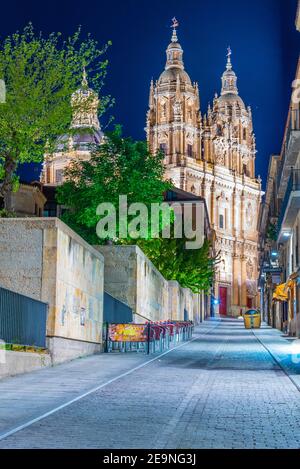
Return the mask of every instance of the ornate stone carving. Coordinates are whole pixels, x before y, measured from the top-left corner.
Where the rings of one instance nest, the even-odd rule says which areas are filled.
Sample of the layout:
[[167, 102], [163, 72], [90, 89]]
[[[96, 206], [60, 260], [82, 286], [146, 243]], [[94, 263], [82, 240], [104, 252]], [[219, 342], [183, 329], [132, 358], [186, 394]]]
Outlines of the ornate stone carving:
[[174, 118], [176, 121], [180, 121], [182, 117], [182, 106], [180, 102], [176, 101], [174, 104], [173, 108], [174, 112]]
[[252, 227], [253, 223], [254, 216], [252, 204], [249, 202], [247, 206], [246, 213], [246, 226], [248, 229]]
[[251, 259], [248, 259], [246, 266], [247, 277], [250, 281], [253, 277], [254, 269], [253, 261], [252, 263]]

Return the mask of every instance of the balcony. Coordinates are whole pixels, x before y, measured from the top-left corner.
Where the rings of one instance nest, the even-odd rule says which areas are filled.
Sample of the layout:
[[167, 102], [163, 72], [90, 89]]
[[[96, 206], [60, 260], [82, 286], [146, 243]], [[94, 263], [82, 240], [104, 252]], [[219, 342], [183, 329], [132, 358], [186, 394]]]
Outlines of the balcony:
[[282, 242], [288, 238], [290, 232], [295, 222], [298, 212], [300, 209], [300, 169], [290, 169], [290, 176], [287, 185], [284, 198], [281, 205], [280, 214], [278, 222], [278, 242]]
[[300, 109], [291, 109], [289, 113], [288, 121], [281, 153], [281, 157], [279, 165], [277, 174], [278, 174], [277, 184], [278, 190], [278, 197], [282, 199], [284, 197], [288, 181], [289, 181], [290, 172], [292, 167], [295, 166], [300, 150]]

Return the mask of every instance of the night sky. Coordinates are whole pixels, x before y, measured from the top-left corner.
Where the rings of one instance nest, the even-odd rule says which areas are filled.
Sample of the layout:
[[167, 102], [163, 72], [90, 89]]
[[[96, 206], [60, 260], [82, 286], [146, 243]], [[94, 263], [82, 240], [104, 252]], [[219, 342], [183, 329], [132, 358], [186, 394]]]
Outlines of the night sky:
[[[144, 139], [145, 117], [148, 103], [149, 85], [151, 78], [157, 79], [165, 65], [165, 50], [171, 38], [171, 17], [176, 16], [180, 23], [178, 37], [184, 51], [185, 67], [193, 82], [198, 80], [202, 113], [206, 112], [208, 102], [212, 101], [215, 91], [220, 92], [220, 77], [225, 68], [227, 46], [231, 45], [233, 67], [238, 77], [239, 92], [246, 105], [252, 105], [254, 128], [257, 139], [256, 173], [266, 178], [269, 154], [280, 152], [281, 144], [291, 91], [291, 84], [295, 74], [300, 42], [300, 35], [294, 27], [297, 0], [213, 0], [129, 0], [121, 1], [83, 0], [21, 1], [11, 0], [1, 5], [0, 29], [1, 38], [22, 28], [30, 20], [36, 28], [45, 32], [60, 31], [65, 35], [72, 34], [80, 23], [84, 32], [90, 32], [101, 44], [111, 39], [114, 45], [108, 50], [109, 70], [105, 91], [115, 97], [116, 103], [111, 112], [115, 118], [115, 122], [123, 124], [124, 134], [139, 139]], [[36, 179], [38, 175], [32, 165], [21, 172], [22, 179]]]

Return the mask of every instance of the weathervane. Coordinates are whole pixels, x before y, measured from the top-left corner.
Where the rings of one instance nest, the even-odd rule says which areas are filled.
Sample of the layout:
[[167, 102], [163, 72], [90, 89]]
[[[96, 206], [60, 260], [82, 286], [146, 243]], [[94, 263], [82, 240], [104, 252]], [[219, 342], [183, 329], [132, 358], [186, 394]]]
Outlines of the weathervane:
[[175, 29], [179, 26], [179, 22], [177, 21], [176, 17], [173, 17], [172, 19], [172, 23], [171, 28]]
[[173, 28], [172, 41], [173, 42], [177, 42], [178, 39], [177, 38], [176, 28], [179, 26], [179, 22], [177, 21], [176, 17], [173, 17], [172, 19], [172, 23], [171, 28]]
[[232, 65], [231, 64], [231, 59], [232, 51], [230, 47], [231, 46], [228, 46], [227, 51], [227, 67], [226, 65], [227, 70], [231, 69]]

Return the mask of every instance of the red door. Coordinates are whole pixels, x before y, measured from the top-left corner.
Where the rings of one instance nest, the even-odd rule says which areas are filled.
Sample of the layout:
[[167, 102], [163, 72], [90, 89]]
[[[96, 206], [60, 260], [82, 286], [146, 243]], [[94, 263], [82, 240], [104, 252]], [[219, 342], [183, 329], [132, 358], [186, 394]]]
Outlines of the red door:
[[224, 287], [220, 286], [219, 289], [219, 299], [220, 303], [219, 308], [219, 314], [222, 315], [227, 315], [227, 287]]
[[252, 298], [251, 297], [247, 297], [247, 308], [250, 309], [252, 308]]

